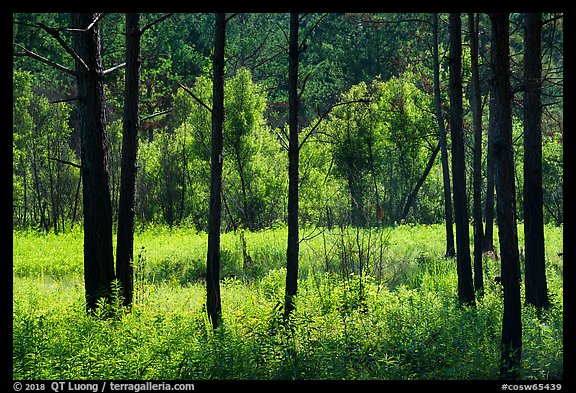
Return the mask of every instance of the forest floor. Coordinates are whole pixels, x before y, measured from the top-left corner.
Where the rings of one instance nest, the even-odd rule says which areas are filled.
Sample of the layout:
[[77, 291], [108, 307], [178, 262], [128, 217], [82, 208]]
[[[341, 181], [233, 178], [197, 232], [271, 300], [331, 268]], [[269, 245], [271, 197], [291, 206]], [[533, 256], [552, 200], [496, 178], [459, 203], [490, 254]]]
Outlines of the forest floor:
[[[502, 310], [502, 289], [493, 279], [500, 274], [499, 259], [483, 256], [484, 294], [477, 296], [476, 307], [461, 307], [458, 302], [455, 258], [445, 258], [445, 226], [439, 225], [404, 225], [392, 228], [354, 229], [301, 229], [299, 285], [295, 312], [289, 324], [282, 323], [285, 277], [286, 228], [224, 233], [221, 242], [221, 283], [223, 324], [213, 332], [204, 311], [205, 295], [204, 274], [207, 236], [192, 229], [153, 226], [138, 230], [135, 236], [135, 299], [131, 311], [122, 308], [119, 297], [112, 305], [102, 305], [94, 317], [85, 314], [82, 251], [82, 232], [79, 228], [61, 235], [13, 231], [13, 379], [100, 379], [157, 380], [180, 379], [318, 380], [335, 379], [408, 380], [498, 380]], [[563, 250], [563, 227], [545, 226], [548, 289], [553, 307], [539, 317], [532, 307], [523, 306], [522, 379], [563, 379], [563, 260], [558, 254]], [[523, 245], [523, 229], [519, 224], [519, 244]], [[519, 248], [523, 263], [523, 246]]]

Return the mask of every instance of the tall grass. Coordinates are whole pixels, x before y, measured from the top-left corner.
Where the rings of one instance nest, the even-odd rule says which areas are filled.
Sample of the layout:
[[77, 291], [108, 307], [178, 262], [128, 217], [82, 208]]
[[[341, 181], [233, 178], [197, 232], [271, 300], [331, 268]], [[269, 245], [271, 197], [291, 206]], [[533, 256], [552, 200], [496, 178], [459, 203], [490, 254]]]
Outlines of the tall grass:
[[[137, 272], [135, 304], [129, 313], [122, 309], [119, 301], [114, 319], [85, 314], [81, 262], [81, 238], [78, 233], [42, 236], [14, 233], [13, 372], [15, 379], [461, 379], [497, 379], [502, 308], [501, 289], [491, 278], [499, 273], [498, 261], [486, 258], [486, 290], [475, 308], [462, 308], [457, 302], [455, 261], [443, 258], [442, 226], [432, 226], [403, 226], [371, 233], [339, 230], [320, 234], [301, 243], [301, 272], [295, 313], [289, 324], [283, 324], [286, 232], [283, 228], [255, 233], [245, 232], [246, 251], [256, 268], [245, 269], [242, 242], [237, 232], [222, 235], [222, 295], [223, 325], [214, 333], [204, 313], [205, 291], [203, 279], [206, 235], [186, 229], [151, 228], [137, 234], [135, 241]], [[549, 287], [554, 306], [540, 319], [530, 307], [523, 307], [523, 379], [563, 378], [562, 262], [556, 251], [562, 248], [562, 230], [546, 227]]]

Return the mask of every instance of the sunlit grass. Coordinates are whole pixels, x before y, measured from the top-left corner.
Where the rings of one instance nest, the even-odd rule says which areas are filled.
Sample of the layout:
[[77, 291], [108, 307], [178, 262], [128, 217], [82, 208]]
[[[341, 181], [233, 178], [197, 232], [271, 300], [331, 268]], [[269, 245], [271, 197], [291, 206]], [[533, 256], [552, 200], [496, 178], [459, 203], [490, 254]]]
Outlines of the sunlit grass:
[[[444, 258], [443, 225], [431, 226], [404, 226], [373, 233], [369, 243], [367, 231], [344, 233], [337, 229], [301, 243], [301, 273], [294, 317], [289, 326], [283, 323], [285, 228], [245, 234], [247, 251], [259, 268], [246, 273], [243, 269], [242, 243], [237, 232], [222, 235], [223, 260], [222, 299], [223, 324], [217, 332], [212, 332], [204, 311], [205, 291], [203, 276], [206, 236], [187, 229], [150, 229], [136, 234], [135, 249], [142, 269], [137, 270], [135, 301], [131, 311], [120, 310], [113, 319], [85, 315], [81, 260], [82, 236], [78, 233], [42, 236], [14, 233], [13, 371], [15, 379], [492, 379], [498, 378], [502, 307], [501, 288], [492, 280], [499, 272], [499, 260], [485, 259], [485, 292], [474, 308], [462, 308], [457, 301], [455, 260]], [[546, 227], [548, 282], [554, 305], [540, 320], [532, 308], [523, 308], [523, 379], [563, 378], [562, 258], [556, 254], [562, 248], [562, 230]], [[332, 238], [351, 246], [347, 251], [329, 246]], [[358, 249], [371, 258], [359, 269]], [[346, 267], [337, 260], [344, 255], [351, 262]], [[382, 262], [382, 275], [375, 275], [378, 260]]]

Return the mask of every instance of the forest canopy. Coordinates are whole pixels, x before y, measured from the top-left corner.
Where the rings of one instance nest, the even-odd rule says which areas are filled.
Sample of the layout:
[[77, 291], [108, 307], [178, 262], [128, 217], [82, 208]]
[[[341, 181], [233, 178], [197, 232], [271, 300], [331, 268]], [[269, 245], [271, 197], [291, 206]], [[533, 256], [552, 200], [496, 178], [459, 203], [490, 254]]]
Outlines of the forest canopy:
[[[74, 13], [13, 13], [13, 180], [14, 302], [14, 372], [18, 377], [59, 376], [157, 376], [173, 378], [319, 378], [354, 379], [488, 378], [521, 379], [563, 378], [563, 46], [563, 13], [303, 13], [276, 13]], [[61, 362], [64, 352], [92, 351], [85, 339], [74, 342], [86, 325], [89, 337], [110, 331], [110, 337], [95, 343], [102, 357], [88, 356], [88, 364]], [[146, 338], [146, 348], [135, 362], [107, 352], [132, 346], [121, 329]], [[164, 326], [165, 317], [174, 330], [157, 335], [142, 333], [151, 326]], [[51, 334], [61, 325], [70, 339], [65, 347]], [[158, 314], [155, 295], [171, 304]], [[155, 337], [170, 341], [158, 346]], [[22, 288], [34, 288], [24, 297]]]
[[[434, 109], [431, 14], [309, 14], [302, 17], [303, 50], [300, 56], [301, 198], [300, 218], [308, 225], [393, 223], [406, 222], [435, 223], [444, 221], [441, 162], [437, 158], [406, 213], [406, 203], [439, 143]], [[210, 112], [199, 102], [210, 103], [212, 17], [208, 14], [173, 14], [142, 35], [141, 90], [136, 215], [139, 224], [187, 225], [206, 231], [210, 137]], [[225, 202], [223, 228], [266, 228], [286, 222], [287, 206], [287, 98], [286, 14], [238, 14], [228, 22], [226, 40], [223, 198]], [[15, 228], [37, 228], [48, 231], [64, 232], [81, 219], [82, 199], [78, 194], [80, 172], [69, 163], [79, 163], [80, 147], [74, 81], [69, 75], [28, 56], [14, 57], [13, 86], [13, 189], [13, 223]], [[544, 220], [558, 224], [562, 222], [562, 77], [562, 19], [546, 13], [542, 36], [543, 76], [543, 160]], [[36, 52], [50, 61], [71, 68], [72, 60], [51, 35], [34, 25], [63, 28], [70, 23], [66, 14], [14, 14], [14, 52]], [[105, 74], [106, 119], [112, 207], [116, 218], [119, 196], [124, 68]], [[513, 113], [517, 200], [522, 202], [522, 112], [519, 70], [523, 54], [520, 14], [512, 14], [511, 49], [512, 53]], [[108, 14], [99, 21], [104, 69], [111, 68], [124, 62], [124, 18], [119, 14]], [[490, 58], [488, 17], [479, 15], [479, 71], [484, 125], [489, 123]], [[470, 103], [470, 66], [469, 35], [463, 32], [464, 120], [468, 179], [472, 178], [473, 133]], [[448, 111], [447, 19], [439, 17], [440, 89], [446, 119]], [[142, 14], [143, 26], [164, 14]], [[332, 108], [350, 100], [365, 100]], [[486, 152], [487, 136], [485, 132], [482, 150]], [[484, 179], [487, 155], [483, 154]], [[522, 208], [517, 210], [519, 220], [523, 218]], [[377, 207], [383, 211], [383, 217], [377, 216]]]

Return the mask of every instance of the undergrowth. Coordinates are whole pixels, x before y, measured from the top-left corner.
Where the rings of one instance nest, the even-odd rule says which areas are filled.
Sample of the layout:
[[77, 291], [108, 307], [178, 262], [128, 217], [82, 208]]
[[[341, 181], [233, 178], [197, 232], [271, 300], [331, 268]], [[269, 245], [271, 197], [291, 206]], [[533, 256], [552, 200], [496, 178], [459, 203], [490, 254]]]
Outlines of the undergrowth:
[[[138, 233], [135, 247], [136, 269], [135, 302], [131, 310], [124, 309], [117, 289], [110, 304], [101, 304], [94, 316], [85, 314], [83, 280], [77, 234], [43, 237], [14, 233], [13, 379], [362, 379], [395, 380], [498, 379], [502, 307], [501, 288], [491, 278], [499, 273], [499, 261], [485, 257], [485, 290], [474, 308], [460, 306], [457, 300], [455, 260], [443, 258], [441, 226], [405, 226], [370, 235], [375, 242], [360, 241], [359, 233], [332, 232], [336, 240], [330, 244], [328, 234], [318, 235], [301, 246], [301, 268], [296, 310], [289, 323], [283, 323], [285, 233], [281, 230], [245, 234], [246, 250], [258, 268], [246, 272], [241, 242], [236, 233], [222, 235], [224, 254], [222, 292], [223, 324], [214, 332], [204, 313], [205, 289], [202, 277], [205, 235], [183, 230]], [[523, 307], [523, 345], [521, 378], [525, 379], [562, 379], [563, 343], [562, 260], [553, 250], [562, 246], [562, 230], [547, 227], [548, 280], [553, 306], [540, 318], [531, 307]], [[68, 239], [68, 252], [55, 249]], [[338, 243], [346, 245], [348, 240], [353, 247], [339, 249]], [[57, 255], [53, 265], [44, 260]]]

